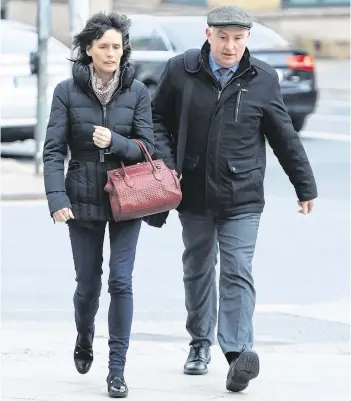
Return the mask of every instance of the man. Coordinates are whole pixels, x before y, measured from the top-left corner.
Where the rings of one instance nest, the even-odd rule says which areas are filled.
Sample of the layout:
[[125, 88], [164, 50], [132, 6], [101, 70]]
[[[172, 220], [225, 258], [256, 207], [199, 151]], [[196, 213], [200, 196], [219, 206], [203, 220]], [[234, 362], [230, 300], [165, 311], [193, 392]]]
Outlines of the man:
[[263, 184], [266, 164], [265, 137], [296, 190], [300, 212], [305, 215], [312, 211], [317, 190], [310, 164], [282, 100], [277, 74], [271, 66], [251, 56], [246, 46], [253, 23], [251, 17], [241, 9], [234, 7], [216, 7], [208, 13], [207, 39], [200, 52], [193, 51], [173, 57], [167, 64], [153, 100], [153, 116], [156, 146], [156, 158], [162, 157], [168, 166], [182, 174], [183, 199], [178, 211], [183, 230], [185, 250], [183, 255], [185, 298], [188, 315], [186, 326], [192, 338], [190, 352], [184, 367], [184, 374], [200, 375], [207, 373], [207, 365], [210, 361], [210, 346], [214, 341], [214, 332], [217, 321], [217, 299], [215, 279], [218, 245], [220, 253], [219, 307], [218, 322], [218, 342], [229, 364], [226, 387], [229, 391], [240, 392], [259, 374], [259, 357], [253, 350], [252, 318], [255, 305], [255, 291], [252, 273], [252, 264], [260, 218], [264, 205]]

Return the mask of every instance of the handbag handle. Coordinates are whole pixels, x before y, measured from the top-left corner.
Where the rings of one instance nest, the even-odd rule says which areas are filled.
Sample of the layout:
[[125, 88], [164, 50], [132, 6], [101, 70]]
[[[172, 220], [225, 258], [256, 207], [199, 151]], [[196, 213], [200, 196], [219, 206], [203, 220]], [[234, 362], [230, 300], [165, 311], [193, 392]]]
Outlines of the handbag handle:
[[[156, 165], [152, 159], [152, 158], [143, 142], [137, 139], [135, 139], [136, 144], [137, 143], [145, 157], [146, 160], [151, 164], [155, 178], [160, 181], [164, 180], [163, 179], [162, 175], [161, 175], [156, 166]], [[123, 161], [121, 161], [121, 165], [124, 175], [125, 181], [127, 185], [130, 184], [130, 178], [128, 175]]]
[[[154, 171], [158, 170], [152, 158], [143, 142], [137, 139], [135, 139], [136, 144], [137, 143], [145, 157], [145, 158], [152, 166]], [[124, 163], [125, 162], [121, 161], [121, 165], [124, 170]]]
[[138, 145], [142, 151], [147, 161], [149, 161], [152, 165], [155, 170], [156, 168], [156, 167], [152, 158], [143, 142], [137, 139], [135, 139], [135, 141]]

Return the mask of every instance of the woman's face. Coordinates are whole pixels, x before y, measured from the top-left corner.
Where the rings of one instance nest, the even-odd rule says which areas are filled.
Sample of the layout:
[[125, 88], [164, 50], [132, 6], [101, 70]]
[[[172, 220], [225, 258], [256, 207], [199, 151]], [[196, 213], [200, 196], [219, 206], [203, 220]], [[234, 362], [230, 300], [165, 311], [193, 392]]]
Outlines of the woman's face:
[[108, 29], [101, 38], [93, 41], [91, 45], [88, 49], [87, 54], [91, 56], [93, 61], [94, 66], [98, 73], [106, 74], [108, 73], [112, 73], [118, 69], [120, 65], [120, 61], [123, 54], [123, 42], [122, 33], [114, 29]]

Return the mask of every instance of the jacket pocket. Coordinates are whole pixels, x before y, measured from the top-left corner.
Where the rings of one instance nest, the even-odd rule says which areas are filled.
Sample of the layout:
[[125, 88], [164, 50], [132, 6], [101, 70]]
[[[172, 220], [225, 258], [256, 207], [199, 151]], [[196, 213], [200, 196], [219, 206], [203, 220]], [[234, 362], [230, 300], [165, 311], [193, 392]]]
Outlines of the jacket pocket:
[[85, 162], [74, 160], [70, 159], [72, 160], [69, 160], [67, 174], [80, 170], [85, 169], [86, 165], [86, 162]]
[[84, 202], [84, 198], [86, 198], [86, 193], [87, 171], [87, 167], [85, 162], [74, 161], [70, 160], [65, 180], [66, 190], [67, 195], [71, 202]]
[[234, 159], [228, 160], [228, 166], [231, 173], [233, 199], [235, 206], [256, 203], [264, 203], [264, 191], [263, 187], [264, 175], [264, 163], [258, 158], [253, 159], [237, 160]]

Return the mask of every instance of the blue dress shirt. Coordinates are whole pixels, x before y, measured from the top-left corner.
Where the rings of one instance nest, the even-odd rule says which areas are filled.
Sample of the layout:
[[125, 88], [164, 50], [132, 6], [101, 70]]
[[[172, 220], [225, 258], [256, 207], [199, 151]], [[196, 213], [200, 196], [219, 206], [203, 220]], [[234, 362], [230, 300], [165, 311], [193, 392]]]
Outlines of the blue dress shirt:
[[[219, 79], [221, 75], [220, 74], [219, 70], [222, 68], [225, 68], [217, 64], [213, 57], [211, 53], [209, 55], [209, 63], [210, 67], [214, 74], [217, 79]], [[236, 65], [228, 69], [227, 75], [230, 76], [232, 76], [237, 70], [239, 66], [239, 63], [236, 64]]]

